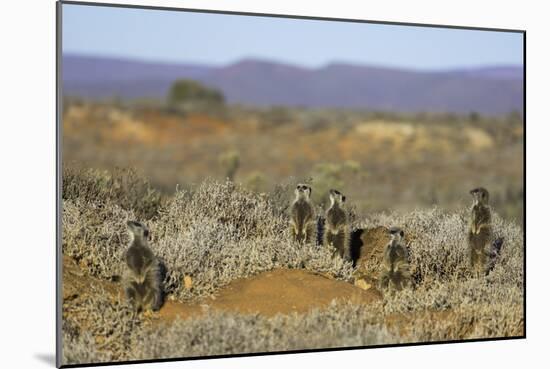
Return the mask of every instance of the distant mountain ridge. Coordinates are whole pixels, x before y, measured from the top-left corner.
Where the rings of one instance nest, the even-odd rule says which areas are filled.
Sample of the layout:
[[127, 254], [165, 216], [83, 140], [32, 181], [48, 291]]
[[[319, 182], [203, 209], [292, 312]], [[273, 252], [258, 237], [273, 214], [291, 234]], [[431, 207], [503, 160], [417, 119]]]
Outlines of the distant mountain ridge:
[[502, 114], [514, 111], [523, 111], [523, 68], [518, 66], [492, 66], [444, 71], [421, 71], [339, 63], [335, 63], [316, 69], [275, 62], [252, 59], [247, 59], [222, 67], [188, 64], [147, 62], [112, 58], [71, 55], [63, 55], [63, 94], [94, 98], [103, 98], [117, 96], [124, 98], [151, 97], [164, 98], [174, 80], [183, 78], [197, 80], [207, 85], [221, 90], [229, 102], [260, 106], [279, 105], [317, 107], [329, 107], [416, 112], [426, 111], [466, 113], [473, 111], [486, 114]]

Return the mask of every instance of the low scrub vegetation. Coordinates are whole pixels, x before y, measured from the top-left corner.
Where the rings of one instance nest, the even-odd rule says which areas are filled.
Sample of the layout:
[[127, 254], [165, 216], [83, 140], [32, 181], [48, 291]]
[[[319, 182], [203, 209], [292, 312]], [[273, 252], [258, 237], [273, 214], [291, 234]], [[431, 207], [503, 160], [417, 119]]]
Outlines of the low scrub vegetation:
[[[166, 292], [179, 299], [190, 299], [209, 295], [236, 278], [245, 277], [276, 268], [302, 268], [327, 274], [339, 279], [350, 280], [352, 272], [351, 264], [333, 256], [329, 250], [312, 245], [296, 245], [287, 235], [287, 220], [285, 214], [277, 214], [276, 208], [269, 196], [252, 193], [229, 181], [223, 183], [205, 182], [192, 191], [180, 190], [158, 210], [158, 216], [145, 223], [151, 229], [151, 247], [167, 268], [165, 283]], [[121, 275], [124, 267], [123, 256], [128, 240], [125, 221], [139, 219], [136, 211], [125, 209], [119, 200], [107, 196], [102, 200], [100, 196], [89, 196], [89, 193], [112, 193], [107, 189], [100, 188], [111, 184], [97, 180], [97, 191], [82, 191], [86, 196], [69, 198], [63, 201], [63, 253], [72, 257], [94, 277], [112, 280]], [[85, 171], [83, 175], [63, 179], [67, 187], [79, 188], [80, 180], [87, 186], [90, 173]], [[187, 290], [183, 284], [185, 275], [192, 277], [193, 287]]]
[[311, 177], [314, 188], [313, 196], [317, 201], [328, 202], [324, 191], [332, 187], [340, 189], [363, 212], [381, 212], [390, 209], [408, 213], [417, 207], [428, 208], [434, 205], [451, 212], [466, 200], [468, 190], [477, 186], [490, 188], [491, 201], [503, 218], [523, 223], [524, 130], [521, 116], [515, 114], [499, 117], [426, 113], [408, 114], [329, 109], [274, 107], [245, 107], [227, 104], [220, 108], [198, 106], [194, 97], [206, 95], [184, 82], [183, 91], [188, 103], [174, 105], [167, 111], [164, 103], [156, 105], [140, 101], [109, 101], [99, 102], [66, 100], [64, 104], [63, 125], [63, 159], [65, 163], [76, 162], [85, 166], [110, 170], [116, 167], [135, 167], [158, 189], [170, 196], [174, 194], [177, 184], [182, 188], [190, 188], [210, 177], [223, 182], [227, 177], [257, 192], [269, 192], [289, 177], [304, 181]]
[[[399, 226], [404, 229], [415, 283], [414, 288], [396, 293], [386, 293], [380, 301], [367, 305], [353, 304], [346, 301], [334, 302], [329, 308], [313, 310], [306, 314], [269, 317], [231, 313], [213, 313], [189, 320], [176, 320], [168, 325], [134, 316], [124, 302], [99, 289], [91, 292], [92, 298], [63, 302], [63, 363], [81, 363], [308, 349], [523, 335], [524, 330], [523, 311], [523, 233], [520, 226], [495, 215], [492, 223], [497, 235], [504, 238], [504, 249], [495, 267], [487, 276], [470, 276], [467, 265], [466, 229], [468, 213], [466, 207], [449, 212], [433, 208], [402, 213], [353, 214], [353, 228], [365, 228]], [[151, 247], [166, 267], [165, 288], [170, 298], [182, 301], [198, 300], [210, 296], [233, 280], [277, 268], [301, 268], [352, 283], [354, 267], [321, 246], [299, 245], [290, 240], [284, 202], [291, 199], [291, 183], [279, 186], [271, 193], [255, 193], [232, 182], [204, 181], [192, 189], [178, 190], [170, 198], [163, 198], [130, 170], [111, 174], [89, 170], [65, 169], [63, 173], [63, 212], [62, 225], [63, 255], [73, 258], [86, 276], [107, 281], [117, 280], [124, 268], [123, 256], [128, 240], [126, 220], [141, 220], [151, 228]], [[186, 285], [183, 277], [191, 277], [192, 286]]]

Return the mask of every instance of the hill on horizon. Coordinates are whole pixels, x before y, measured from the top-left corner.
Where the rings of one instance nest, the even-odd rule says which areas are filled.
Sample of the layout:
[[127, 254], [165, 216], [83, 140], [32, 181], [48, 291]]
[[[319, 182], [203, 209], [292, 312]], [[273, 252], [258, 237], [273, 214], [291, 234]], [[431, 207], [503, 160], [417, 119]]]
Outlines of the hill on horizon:
[[332, 63], [319, 68], [309, 68], [283, 63], [254, 59], [246, 59], [224, 66], [211, 66], [196, 64], [151, 62], [113, 58], [64, 54], [62, 64], [63, 94], [95, 99], [107, 98], [115, 96], [125, 99], [136, 98], [164, 98], [173, 82], [178, 79], [193, 79], [222, 91], [229, 103], [262, 106], [279, 105], [297, 107], [348, 108], [403, 112], [443, 112], [464, 113], [475, 112], [493, 115], [505, 114], [514, 111], [523, 112], [523, 66], [490, 66], [442, 71], [423, 71], [343, 63]]

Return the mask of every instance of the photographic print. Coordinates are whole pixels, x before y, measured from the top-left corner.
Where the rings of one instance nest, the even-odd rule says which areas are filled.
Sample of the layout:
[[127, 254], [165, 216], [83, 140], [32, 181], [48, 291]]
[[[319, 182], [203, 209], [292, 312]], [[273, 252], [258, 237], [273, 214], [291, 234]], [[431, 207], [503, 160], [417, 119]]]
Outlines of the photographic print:
[[67, 366], [357, 348], [525, 337], [525, 212], [524, 31], [391, 23], [384, 22], [75, 3], [58, 3], [58, 144], [59, 166], [58, 304], [58, 365]]

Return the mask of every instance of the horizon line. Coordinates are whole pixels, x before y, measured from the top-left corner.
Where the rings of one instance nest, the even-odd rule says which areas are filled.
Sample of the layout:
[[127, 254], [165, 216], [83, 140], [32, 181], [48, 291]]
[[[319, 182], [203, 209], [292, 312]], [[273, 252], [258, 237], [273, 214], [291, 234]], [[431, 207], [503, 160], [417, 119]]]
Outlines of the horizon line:
[[120, 61], [141, 63], [144, 64], [163, 64], [167, 66], [196, 66], [214, 68], [222, 68], [249, 61], [259, 62], [283, 65], [312, 71], [325, 69], [330, 66], [341, 65], [356, 67], [366, 67], [384, 69], [389, 69], [414, 72], [423, 73], [438, 72], [475, 71], [488, 68], [513, 68], [524, 69], [524, 64], [502, 63], [495, 63], [439, 68], [424, 68], [406, 67], [388, 64], [374, 64], [340, 60], [336, 60], [314, 67], [286, 61], [257, 56], [246, 56], [230, 62], [219, 64], [196, 61], [183, 61], [152, 59], [123, 55], [119, 55], [95, 53], [84, 53], [76, 51], [63, 51], [62, 56], [102, 59], [110, 59]]

